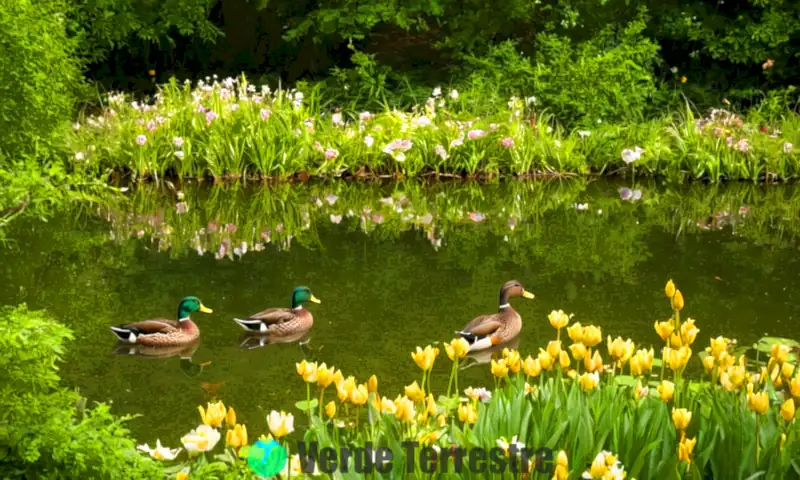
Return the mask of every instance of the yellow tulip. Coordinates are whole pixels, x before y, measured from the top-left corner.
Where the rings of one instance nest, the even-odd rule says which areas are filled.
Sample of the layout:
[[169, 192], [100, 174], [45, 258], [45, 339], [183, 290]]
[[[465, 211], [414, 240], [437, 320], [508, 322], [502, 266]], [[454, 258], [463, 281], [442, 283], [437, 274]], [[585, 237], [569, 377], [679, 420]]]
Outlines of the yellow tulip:
[[548, 320], [553, 327], [559, 330], [567, 326], [570, 317], [562, 310], [557, 311], [553, 310], [548, 316]]
[[300, 374], [305, 382], [313, 384], [317, 382], [317, 372], [318, 368], [316, 362], [306, 363], [304, 359], [300, 364], [297, 364], [298, 373], [303, 366], [303, 370]]
[[558, 358], [560, 353], [562, 349], [560, 341], [550, 341], [547, 346], [547, 353], [555, 359]]
[[674, 383], [666, 380], [663, 380], [661, 384], [656, 388], [662, 401], [666, 403], [670, 402], [672, 400], [674, 393]]
[[684, 307], [684, 300], [682, 294], [680, 290], [676, 290], [675, 294], [672, 298], [672, 308], [676, 311], [681, 311]]
[[676, 289], [673, 281], [670, 279], [667, 283], [665, 287], [665, 293], [668, 298], [672, 299], [676, 292]]
[[685, 461], [691, 464], [691, 456], [697, 440], [696, 437], [692, 439], [687, 439], [685, 436], [681, 438], [679, 445], [679, 461]]
[[695, 320], [690, 318], [682, 324], [680, 328], [682, 340], [685, 345], [690, 345], [694, 343], [696, 337], [700, 330], [695, 326]]
[[189, 480], [189, 475], [187, 472], [181, 471], [176, 474], [175, 480]]
[[611, 337], [609, 335], [607, 338], [607, 347], [609, 355], [614, 358], [618, 358], [622, 356], [624, 352], [624, 343], [621, 337], [618, 337], [612, 341]]
[[459, 338], [454, 339], [449, 343], [444, 344], [446, 353], [451, 360], [460, 359], [466, 357], [469, 347], [469, 343], [463, 338], [459, 337]]
[[226, 409], [222, 401], [215, 403], [208, 403], [206, 409], [199, 405], [198, 408], [203, 424], [215, 428], [219, 428], [226, 417]]
[[569, 468], [567, 455], [564, 451], [560, 451], [557, 456], [556, 463], [552, 480], [568, 480], [569, 476]]
[[367, 385], [369, 394], [370, 393], [376, 393], [378, 388], [378, 381], [377, 376], [373, 374], [368, 380]]
[[635, 386], [635, 393], [636, 397], [640, 399], [647, 396], [649, 393], [649, 388], [644, 386], [642, 386], [641, 381], [637, 379], [637, 382]]
[[673, 371], [678, 371], [685, 367], [692, 354], [691, 348], [684, 346], [677, 349], [666, 347], [664, 350], [664, 355], [668, 365]]
[[541, 368], [548, 371], [552, 369], [555, 361], [555, 358], [547, 352], [540, 348], [540, 352], [538, 355], [537, 359]]
[[582, 341], [588, 348], [592, 348], [602, 342], [602, 331], [600, 327], [590, 325], [583, 328], [583, 336]]
[[498, 362], [493, 359], [491, 361], [491, 371], [493, 375], [499, 378], [507, 377], [509, 369], [506, 363], [506, 359], [500, 359]]
[[790, 422], [794, 419], [795, 413], [795, 404], [794, 399], [790, 398], [785, 401], [781, 408], [780, 413], [782, 417], [786, 422]]
[[337, 409], [336, 405], [334, 401], [330, 401], [325, 407], [325, 414], [326, 414], [328, 418], [332, 418], [335, 416]]
[[433, 394], [429, 394], [427, 398], [426, 399], [426, 411], [429, 415], [434, 416], [437, 412], [437, 407]]
[[722, 354], [727, 351], [728, 346], [730, 342], [728, 339], [721, 336], [710, 339], [710, 348], [707, 350], [710, 355], [717, 359], [719, 359]]
[[284, 412], [278, 412], [273, 410], [267, 417], [267, 423], [272, 435], [279, 439], [293, 432], [294, 430], [293, 426], [294, 418], [292, 414], [287, 414]]
[[424, 393], [416, 381], [409, 385], [404, 388], [405, 395], [410, 399], [416, 403], [422, 401], [425, 397]]
[[517, 374], [520, 370], [521, 364], [519, 352], [515, 350], [510, 350], [504, 347], [502, 354], [510, 371]]
[[345, 379], [341, 379], [336, 385], [338, 399], [343, 403], [349, 399], [350, 399], [352, 391], [356, 389], [356, 383], [354, 377], [349, 376]]
[[753, 393], [753, 384], [748, 384], [747, 403], [747, 408], [754, 412], [761, 415], [765, 414], [769, 407], [769, 400], [768, 395], [765, 391], [757, 393]]
[[472, 403], [463, 403], [458, 406], [459, 421], [469, 424], [474, 424], [477, 420], [477, 412], [474, 407]]
[[591, 373], [594, 372], [602, 372], [603, 368], [603, 362], [601, 357], [598, 351], [594, 351], [593, 355], [587, 354], [584, 358], [584, 365], [587, 371]]
[[392, 401], [388, 398], [384, 397], [380, 401], [378, 411], [383, 413], [387, 413], [391, 415], [395, 415], [397, 411], [396, 403]]
[[317, 383], [318, 387], [324, 389], [328, 387], [333, 381], [333, 377], [335, 368], [328, 369], [327, 364], [323, 363], [317, 367]]
[[587, 349], [585, 345], [581, 343], [575, 343], [570, 345], [569, 349], [574, 359], [579, 362], [583, 360], [587, 353]]
[[432, 431], [419, 436], [418, 439], [419, 443], [423, 446], [428, 446], [432, 445], [435, 441], [439, 439], [440, 435], [440, 431]]
[[726, 351], [723, 351], [717, 358], [720, 369], [725, 370], [732, 366], [735, 362], [735, 358]]
[[662, 340], [666, 342], [672, 334], [674, 330], [674, 325], [672, 321], [665, 321], [661, 322], [655, 321], [654, 326], [655, 330]]
[[332, 381], [335, 384], [333, 385], [337, 384], [344, 379], [344, 377], [341, 371], [342, 370], [335, 370], [334, 372], [332, 367], [333, 374]]
[[226, 435], [226, 443], [230, 446], [236, 448], [246, 445], [248, 441], [246, 426], [237, 423], [233, 429], [228, 429]]
[[233, 428], [236, 424], [236, 416], [235, 412], [233, 408], [229, 408], [226, 415], [226, 423], [228, 428]]
[[685, 431], [691, 421], [692, 416], [691, 412], [684, 408], [678, 409], [672, 408], [672, 419], [675, 426], [678, 431], [681, 432]]
[[537, 377], [541, 372], [541, 366], [538, 359], [534, 359], [529, 355], [522, 363], [522, 369], [527, 377]]
[[559, 362], [562, 369], [563, 370], [565, 370], [569, 368], [570, 364], [570, 358], [566, 351], [561, 351], [559, 355]]
[[431, 370], [435, 359], [439, 353], [439, 349], [427, 345], [424, 350], [419, 347], [416, 347], [416, 352], [411, 353], [412, 358], [419, 368], [425, 371]]
[[536, 394], [537, 388], [534, 384], [533, 386], [526, 382], [524, 387], [524, 391], [526, 395], [529, 394]]
[[683, 341], [681, 337], [678, 332], [676, 332], [671, 335], [669, 345], [673, 348], [679, 348], [683, 346]]
[[438, 414], [436, 421], [438, 426], [441, 427], [445, 427], [447, 423], [447, 418], [446, 414], [440, 414], [439, 416]]
[[794, 372], [795, 368], [791, 363], [786, 362], [782, 365], [781, 369], [781, 373], [784, 378], [789, 379], [792, 377]]
[[777, 343], [772, 346], [771, 351], [770, 357], [781, 363], [786, 361], [788, 357], [790, 350], [787, 346]]
[[368, 387], [364, 384], [359, 385], [350, 392], [350, 402], [354, 405], [360, 406], [366, 404], [369, 396]]
[[728, 391], [732, 391], [740, 389], [743, 386], [746, 379], [746, 371], [744, 366], [738, 365], [736, 366], [732, 366], [720, 374], [720, 381]]
[[704, 366], [706, 373], [711, 374], [712, 371], [714, 367], [715, 359], [712, 355], [708, 355], [702, 359], [702, 362]]
[[599, 374], [596, 372], [592, 373], [585, 373], [578, 378], [578, 381], [583, 391], [587, 392], [597, 387], [599, 383]]
[[308, 364], [306, 360], [305, 359], [300, 362], [301, 363], [296, 363], [296, 371], [298, 375], [303, 376], [306, 370], [306, 368]]
[[395, 415], [398, 420], [412, 423], [415, 415], [415, 409], [413, 401], [407, 397], [398, 396], [394, 402], [395, 411]]
[[567, 328], [567, 333], [570, 339], [575, 343], [582, 343], [583, 340], [584, 328], [578, 321], [571, 326]]
[[797, 377], [792, 378], [790, 382], [789, 383], [790, 390], [793, 397], [800, 399], [800, 376], [795, 376]]

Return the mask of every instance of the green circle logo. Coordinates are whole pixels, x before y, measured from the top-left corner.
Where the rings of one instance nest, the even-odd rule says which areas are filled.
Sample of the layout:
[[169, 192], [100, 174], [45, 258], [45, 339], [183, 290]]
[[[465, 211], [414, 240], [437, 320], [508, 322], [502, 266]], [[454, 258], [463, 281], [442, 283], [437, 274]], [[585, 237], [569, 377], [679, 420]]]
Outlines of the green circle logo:
[[284, 447], [274, 440], [267, 442], [259, 439], [249, 450], [247, 458], [247, 462], [252, 471], [263, 477], [268, 477], [276, 475], [281, 472], [286, 464], [287, 458], [287, 453]]

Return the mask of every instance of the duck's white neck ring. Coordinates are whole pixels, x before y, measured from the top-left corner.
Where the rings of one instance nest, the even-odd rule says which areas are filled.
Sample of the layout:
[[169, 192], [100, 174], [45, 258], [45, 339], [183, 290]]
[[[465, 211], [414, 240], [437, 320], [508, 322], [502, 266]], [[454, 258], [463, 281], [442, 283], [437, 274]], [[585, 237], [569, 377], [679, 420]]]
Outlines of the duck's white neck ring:
[[188, 317], [181, 318], [180, 317], [179, 322], [182, 322], [191, 320], [191, 318], [187, 316]]
[[291, 309], [294, 311], [298, 311], [303, 309], [303, 307], [304, 306], [300, 305]]
[[508, 303], [506, 303], [501, 305], [500, 304], [499, 309], [505, 309], [511, 306], [510, 305], [509, 303]]

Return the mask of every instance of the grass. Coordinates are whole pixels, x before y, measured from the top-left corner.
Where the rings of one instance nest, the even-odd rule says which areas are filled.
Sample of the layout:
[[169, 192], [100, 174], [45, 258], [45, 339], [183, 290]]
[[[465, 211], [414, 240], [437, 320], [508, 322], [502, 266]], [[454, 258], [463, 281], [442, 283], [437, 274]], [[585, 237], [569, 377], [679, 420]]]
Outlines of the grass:
[[[421, 374], [399, 393], [383, 391], [376, 376], [360, 382], [331, 366], [303, 361], [296, 370], [307, 386], [307, 397], [295, 404], [296, 418], [288, 404], [268, 415], [265, 425], [245, 427], [236, 423], [235, 413], [216, 400], [201, 411], [210, 440], [199, 452], [184, 436], [184, 447], [195, 450], [187, 457], [177, 456], [166, 469], [187, 478], [220, 478], [226, 471], [249, 476], [246, 460], [272, 439], [280, 442], [291, 454], [280, 477], [325, 478], [433, 478], [418, 452], [427, 447], [439, 478], [707, 478], [786, 478], [800, 474], [800, 452], [794, 402], [800, 400], [800, 379], [795, 368], [799, 343], [766, 338], [754, 349], [738, 347], [735, 340], [717, 336], [705, 349], [695, 344], [699, 323], [685, 316], [683, 295], [671, 280], [664, 289], [673, 315], [654, 325], [657, 349], [604, 333], [600, 327], [571, 322], [569, 314], [554, 310], [547, 319], [556, 330], [554, 338], [527, 357], [516, 351], [498, 347], [484, 368], [490, 368], [495, 382], [486, 389], [458, 386], [458, 372], [467, 355], [465, 342], [435, 343], [410, 354]], [[394, 461], [390, 470], [362, 475], [354, 471], [359, 461], [344, 459], [350, 471], [331, 477], [317, 457], [313, 463], [300, 458], [291, 439], [294, 431], [309, 445], [315, 441], [318, 449], [390, 448]], [[466, 461], [458, 475], [452, 448], [495, 450], [492, 462], [506, 469], [487, 474]], [[427, 381], [434, 369], [450, 370], [450, 384], [446, 392], [432, 392]], [[418, 442], [416, 453], [410, 458], [403, 442]], [[522, 462], [517, 454], [527, 447], [529, 461]]]
[[[726, 109], [717, 109], [701, 118], [689, 108], [652, 120], [622, 125], [597, 124], [594, 129], [569, 131], [560, 126], [552, 112], [538, 111], [534, 103], [514, 97], [487, 116], [475, 118], [458, 99], [439, 95], [407, 112], [389, 108], [381, 112], [322, 111], [319, 87], [307, 92], [276, 90], [253, 85], [243, 78], [179, 84], [175, 80], [163, 85], [151, 103], [128, 102], [121, 94], [109, 94], [107, 105], [96, 114], [81, 117], [69, 142], [74, 166], [104, 175], [113, 170], [128, 175], [135, 181], [181, 177], [242, 178], [250, 179], [285, 178], [297, 175], [325, 177], [413, 177], [442, 175], [474, 177], [613, 174], [668, 177], [673, 179], [744, 180], [755, 182], [797, 179], [799, 160], [794, 146], [800, 139], [800, 119], [793, 113], [772, 125], [763, 125], [754, 114], [751, 121]], [[637, 160], [623, 153], [637, 146], [644, 150]]]

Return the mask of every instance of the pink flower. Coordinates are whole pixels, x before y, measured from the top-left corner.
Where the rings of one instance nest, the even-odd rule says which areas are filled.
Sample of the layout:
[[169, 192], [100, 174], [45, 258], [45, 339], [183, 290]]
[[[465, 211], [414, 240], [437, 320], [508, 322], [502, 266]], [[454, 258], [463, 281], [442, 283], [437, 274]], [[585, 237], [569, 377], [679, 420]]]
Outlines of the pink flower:
[[510, 137], [506, 137], [501, 140], [501, 144], [504, 148], [509, 149], [513, 147], [515, 143], [513, 139]]
[[741, 139], [736, 143], [734, 148], [738, 150], [743, 153], [747, 153], [749, 151], [750, 147], [747, 139]]
[[443, 146], [439, 144], [440, 145], [436, 145], [435, 150], [436, 155], [437, 155], [444, 160], [448, 159], [448, 155], [446, 151]]
[[262, 108], [260, 111], [260, 118], [265, 121], [268, 120], [271, 114], [271, 110]]
[[337, 126], [341, 126], [344, 122], [343, 121], [342, 115], [340, 112], [336, 112], [332, 114], [332, 123]]
[[151, 132], [155, 131], [156, 129], [156, 125], [155, 121], [151, 120], [147, 122], [147, 130]]
[[493, 123], [489, 125], [490, 130], [494, 130], [493, 131], [497, 129], [498, 127], [498, 125], [494, 123]]
[[364, 142], [368, 149], [372, 147], [374, 143], [374, 139], [371, 135], [367, 135], [364, 139]]
[[236, 232], [237, 228], [238, 227], [234, 224], [226, 224], [225, 227], [225, 231], [233, 233]]
[[147, 138], [145, 135], [141, 134], [136, 137], [136, 143], [141, 146], [142, 146], [147, 142]]
[[201, 105], [198, 105], [197, 112], [198, 113], [205, 113], [206, 111], [205, 107]]
[[188, 206], [186, 202], [180, 202], [176, 204], [176, 213], [180, 214], [184, 213], [188, 211]]
[[359, 113], [359, 117], [360, 121], [364, 122], [368, 121], [374, 117], [374, 115], [367, 111], [366, 111]]
[[460, 137], [451, 141], [450, 144], [450, 148], [454, 148], [463, 145], [463, 134], [462, 137]]
[[180, 137], [174, 137], [173, 140], [173, 145], [176, 147], [181, 148], [184, 144], [184, 140]]
[[323, 152], [324, 150], [320, 142], [319, 141], [315, 141], [313, 145], [313, 148], [318, 151]]
[[326, 160], [331, 160], [337, 158], [339, 153], [336, 149], [330, 148], [328, 148], [325, 152], [325, 156]]
[[483, 213], [477, 212], [471, 212], [470, 214], [470, 218], [475, 222], [479, 223], [483, 221], [485, 219], [485, 215]]
[[216, 113], [210, 110], [205, 114], [205, 119], [207, 123], [208, 124], [212, 123], [217, 117]]
[[412, 147], [412, 143], [410, 140], [402, 139], [395, 139], [382, 150], [386, 153], [391, 154], [395, 151], [404, 152], [408, 150]]
[[218, 226], [216, 222], [209, 222], [207, 225], [207, 230], [209, 233], [213, 233], [218, 231]]
[[476, 130], [470, 130], [468, 133], [468, 139], [473, 140], [478, 139], [484, 137], [488, 134], [487, 132], [483, 130], [478, 129]]

